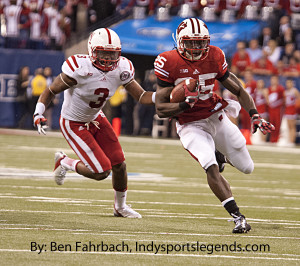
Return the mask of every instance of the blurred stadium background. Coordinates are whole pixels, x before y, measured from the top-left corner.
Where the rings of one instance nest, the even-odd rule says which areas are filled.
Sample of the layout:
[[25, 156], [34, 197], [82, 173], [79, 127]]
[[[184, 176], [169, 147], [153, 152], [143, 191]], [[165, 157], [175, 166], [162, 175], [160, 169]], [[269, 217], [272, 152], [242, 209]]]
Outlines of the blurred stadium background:
[[[13, 48], [7, 44], [4, 14], [1, 14], [0, 59], [0, 183], [1, 210], [0, 222], [1, 238], [0, 243], [1, 265], [80, 265], [86, 264], [103, 265], [181, 265], [185, 263], [208, 265], [298, 265], [300, 261], [299, 243], [300, 237], [299, 201], [300, 197], [300, 148], [300, 120], [298, 104], [297, 135], [294, 147], [287, 147], [287, 128], [284, 122], [278, 147], [267, 142], [248, 146], [256, 167], [252, 175], [244, 175], [227, 165], [224, 173], [230, 182], [237, 201], [246, 214], [253, 228], [249, 235], [237, 236], [231, 234], [233, 223], [227, 223], [228, 217], [207, 186], [205, 175], [194, 160], [188, 156], [181, 146], [174, 130], [174, 121], [159, 119], [148, 109], [144, 110], [120, 89], [119, 98], [108, 103], [104, 110], [111, 122], [116, 116], [121, 120], [120, 141], [125, 152], [129, 175], [129, 189], [128, 200], [143, 216], [142, 221], [112, 218], [113, 193], [110, 179], [97, 183], [70, 173], [64, 186], [57, 187], [51, 177], [54, 152], [60, 149], [73, 156], [73, 152], [59, 133], [58, 117], [63, 99], [62, 94], [52, 109], [52, 124], [47, 136], [40, 136], [32, 129], [31, 114], [27, 114], [25, 121], [20, 127], [20, 98], [16, 89], [18, 75], [21, 67], [28, 66], [32, 78], [36, 69], [50, 67], [54, 76], [60, 73], [61, 64], [70, 55], [87, 52], [86, 44], [89, 33], [98, 27], [111, 27], [119, 34], [122, 44], [122, 54], [131, 60], [135, 66], [137, 79], [150, 91], [154, 86], [147, 84], [157, 53], [174, 48], [174, 42], [171, 35], [185, 17], [196, 16], [206, 21], [211, 35], [211, 44], [223, 48], [230, 66], [238, 42], [242, 41], [248, 44], [251, 39], [259, 39], [264, 27], [277, 27], [279, 36], [280, 18], [287, 15], [294, 34], [293, 38], [296, 55], [300, 48], [299, 13], [290, 9], [290, 4], [295, 1], [274, 1], [278, 6], [256, 8], [247, 1], [235, 1], [247, 3], [242, 12], [227, 12], [226, 7], [222, 10], [204, 9], [209, 1], [199, 1], [197, 8], [188, 6], [186, 1], [171, 9], [156, 2], [153, 8], [146, 9], [131, 1], [86, 1], [47, 1], [64, 15], [66, 23], [65, 41], [59, 47], [41, 46], [36, 50], [17, 39]], [[244, 247], [249, 243], [254, 249], [249, 252], [226, 251], [202, 252], [173, 251], [169, 255], [162, 251], [155, 255], [152, 251], [112, 252], [100, 253], [58, 252], [49, 252], [51, 242], [75, 245], [75, 241], [112, 244], [116, 245], [124, 241], [134, 249], [135, 243], [178, 244], [191, 243], [230, 245], [236, 242]], [[48, 245], [47, 251], [40, 254], [30, 251], [30, 242]], [[295, 80], [296, 87], [300, 91], [300, 70]], [[264, 245], [269, 245], [269, 249], [263, 250]], [[256, 1], [262, 4], [271, 1]], [[3, 4], [10, 1], [1, 1], [0, 8]], [[74, 23], [75, 10], [78, 15]], [[265, 77], [267, 85], [270, 77]], [[23, 4], [32, 2], [23, 0]]]

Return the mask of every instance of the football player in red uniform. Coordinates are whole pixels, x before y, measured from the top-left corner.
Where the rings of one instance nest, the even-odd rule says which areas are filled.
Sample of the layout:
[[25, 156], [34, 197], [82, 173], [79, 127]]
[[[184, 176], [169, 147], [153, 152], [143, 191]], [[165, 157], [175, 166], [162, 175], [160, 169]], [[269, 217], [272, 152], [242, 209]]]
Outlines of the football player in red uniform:
[[[257, 111], [253, 100], [244, 88], [236, 76], [228, 71], [224, 53], [220, 48], [210, 45], [210, 37], [208, 29], [204, 22], [196, 18], [189, 18], [181, 22], [176, 31], [176, 37], [177, 49], [161, 53], [156, 59], [154, 63], [158, 86], [156, 94], [156, 106], [157, 114], [161, 117], [177, 117], [177, 132], [184, 148], [197, 160], [206, 172], [209, 186], [225, 208], [234, 219], [235, 225], [232, 233], [247, 233], [251, 228], [244, 216], [240, 212], [232, 194], [229, 184], [225, 178], [220, 174], [215, 154], [215, 148], [219, 151], [240, 171], [247, 174], [251, 173], [255, 167], [246, 147], [246, 141], [238, 128], [228, 118], [224, 110], [236, 116], [238, 112], [236, 105], [228, 102], [213, 92], [214, 84], [216, 78], [226, 88], [237, 97], [240, 104], [250, 114], [254, 133], [258, 128], [265, 134], [275, 128], [261, 117]], [[170, 94], [174, 87], [182, 81], [191, 78], [199, 80], [198, 93], [187, 91], [185, 101], [177, 103], [170, 103]]]
[[114, 216], [134, 218], [141, 218], [141, 215], [126, 204], [127, 188], [127, 174], [124, 154], [114, 130], [101, 110], [108, 99], [113, 96], [119, 86], [123, 85], [128, 92], [138, 101], [143, 104], [154, 104], [155, 93], [144, 90], [134, 79], [135, 70], [131, 62], [126, 58], [121, 56], [121, 43], [118, 35], [112, 29], [102, 28], [93, 31], [88, 40], [88, 48], [89, 54], [77, 54], [69, 57], [62, 65], [62, 71], [48, 88], [40, 95], [34, 114], [34, 123], [40, 133], [45, 133], [46, 120], [43, 115], [46, 108], [55, 95], [64, 91], [64, 100], [61, 113], [60, 126], [63, 135], [80, 160], [72, 159], [62, 152], [55, 153], [55, 162], [54, 175], [57, 185], [63, 185], [67, 170], [75, 171], [79, 174], [95, 180], [103, 180], [112, 172], [112, 182], [115, 193]]

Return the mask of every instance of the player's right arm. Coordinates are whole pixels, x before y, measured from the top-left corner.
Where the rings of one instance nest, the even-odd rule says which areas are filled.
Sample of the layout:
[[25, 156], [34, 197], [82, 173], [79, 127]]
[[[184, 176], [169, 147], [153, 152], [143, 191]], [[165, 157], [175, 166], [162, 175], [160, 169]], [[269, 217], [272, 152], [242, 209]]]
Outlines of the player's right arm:
[[163, 87], [158, 84], [156, 93], [155, 102], [156, 111], [157, 115], [161, 118], [172, 117], [170, 116], [175, 116], [181, 113], [185, 110], [190, 108], [189, 104], [185, 102], [177, 103], [170, 103], [170, 94], [174, 87], [172, 86]]
[[34, 120], [34, 124], [37, 128], [40, 135], [40, 133], [46, 134], [44, 129], [48, 128], [46, 124], [47, 120], [43, 115], [46, 109], [55, 95], [77, 84], [76, 80], [70, 77], [63, 73], [61, 73], [56, 77], [51, 85], [46, 89], [43, 92], [40, 96], [33, 115]]
[[76, 80], [70, 77], [63, 73], [61, 73], [56, 77], [52, 83], [40, 96], [38, 102], [40, 102], [44, 104], [46, 108], [47, 108], [51, 101], [55, 96], [55, 95], [60, 93], [65, 90], [77, 84]]
[[174, 61], [172, 64], [172, 58], [166, 52], [156, 57], [154, 64], [155, 74], [157, 77], [157, 87], [155, 101], [156, 113], [160, 118], [164, 118], [168, 117], [175, 116], [187, 109], [191, 107], [187, 102], [178, 103], [170, 103], [170, 95], [174, 87], [174, 82], [170, 76], [170, 72], [174, 66]]

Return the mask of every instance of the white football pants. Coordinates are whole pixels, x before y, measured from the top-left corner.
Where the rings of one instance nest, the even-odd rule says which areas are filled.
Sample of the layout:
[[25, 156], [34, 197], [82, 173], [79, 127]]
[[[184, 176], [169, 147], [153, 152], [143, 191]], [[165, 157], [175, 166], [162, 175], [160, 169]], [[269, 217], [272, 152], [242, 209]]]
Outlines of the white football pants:
[[215, 155], [215, 149], [216, 149], [226, 156], [235, 167], [242, 172], [248, 174], [252, 172], [254, 168], [254, 165], [246, 146], [246, 140], [236, 125], [231, 122], [223, 110], [214, 114], [208, 118], [180, 125], [177, 121], [176, 126], [179, 137], [184, 148], [190, 152], [192, 156], [198, 160], [202, 167], [206, 170], [212, 165], [217, 163]]

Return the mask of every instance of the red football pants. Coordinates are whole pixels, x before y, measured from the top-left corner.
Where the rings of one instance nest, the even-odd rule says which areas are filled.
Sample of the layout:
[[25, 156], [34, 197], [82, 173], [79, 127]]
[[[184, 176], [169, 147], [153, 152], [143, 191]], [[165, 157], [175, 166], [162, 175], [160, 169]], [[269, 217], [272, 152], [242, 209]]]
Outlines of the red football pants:
[[[116, 135], [109, 121], [103, 116], [99, 115], [95, 120], [95, 124], [90, 122], [88, 126], [83, 122], [77, 122], [68, 120], [61, 117], [60, 120], [60, 126], [62, 133], [70, 146], [85, 165], [94, 173], [100, 173], [112, 169], [112, 166], [122, 163], [125, 159], [123, 151]], [[99, 125], [95, 125], [98, 121]]]

